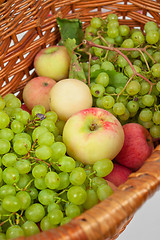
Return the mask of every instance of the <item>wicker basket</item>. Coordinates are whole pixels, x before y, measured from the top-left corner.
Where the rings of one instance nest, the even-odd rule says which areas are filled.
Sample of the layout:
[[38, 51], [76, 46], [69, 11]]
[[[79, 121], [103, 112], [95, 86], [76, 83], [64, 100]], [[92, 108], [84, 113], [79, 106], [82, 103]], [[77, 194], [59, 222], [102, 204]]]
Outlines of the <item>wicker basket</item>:
[[[120, 18], [120, 24], [127, 24], [131, 27], [143, 27], [146, 22], [150, 20], [157, 22], [160, 28], [160, 0], [155, 1], [149, 0], [98, 0], [30, 0], [0, 0], [0, 94], [3, 96], [10, 92], [16, 93], [21, 98], [22, 89], [27, 82], [36, 75], [32, 64], [35, 56], [40, 49], [57, 43], [60, 37], [56, 21], [56, 17], [67, 18], [79, 18], [83, 23], [83, 27], [86, 27], [93, 16], [100, 16], [104, 19], [110, 13], [116, 13]], [[138, 171], [130, 175], [128, 180], [115, 191], [113, 195], [73, 220], [69, 223], [61, 227], [44, 232], [34, 236], [25, 238], [29, 240], [43, 239], [68, 240], [87, 240], [116, 239], [125, 228], [136, 211], [158, 188], [160, 184], [160, 146], [157, 146], [152, 155]], [[22, 236], [20, 239], [24, 239]]]

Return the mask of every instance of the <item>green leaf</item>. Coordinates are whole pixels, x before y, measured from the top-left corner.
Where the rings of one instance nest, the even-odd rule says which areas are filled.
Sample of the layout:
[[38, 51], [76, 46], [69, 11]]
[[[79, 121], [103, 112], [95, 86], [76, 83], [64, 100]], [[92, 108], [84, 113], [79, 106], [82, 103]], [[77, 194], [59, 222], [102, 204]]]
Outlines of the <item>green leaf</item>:
[[67, 40], [68, 38], [73, 39], [75, 38], [76, 42], [77, 45], [81, 43], [83, 38], [84, 34], [82, 27], [82, 22], [78, 19], [66, 19], [64, 18], [62, 19], [58, 17], [57, 19], [58, 27], [59, 25], [59, 30], [61, 34], [61, 38], [63, 41], [63, 42]]
[[109, 85], [110, 85], [116, 88], [120, 87], [124, 87], [126, 84], [128, 79], [123, 73], [117, 72], [114, 70], [110, 71], [110, 70], [105, 71], [102, 69], [98, 69], [100, 70], [97, 70], [91, 74], [91, 79], [95, 79], [98, 75], [98, 74], [102, 72], [106, 72], [109, 76]]
[[82, 65], [79, 61], [78, 56], [77, 58], [77, 53], [74, 51], [73, 51], [77, 45], [76, 46], [76, 41], [77, 40], [73, 39], [68, 38], [65, 42], [64, 44], [67, 49], [69, 54], [71, 58], [69, 74], [69, 78], [72, 78], [80, 80], [86, 82], [86, 79], [84, 71]]

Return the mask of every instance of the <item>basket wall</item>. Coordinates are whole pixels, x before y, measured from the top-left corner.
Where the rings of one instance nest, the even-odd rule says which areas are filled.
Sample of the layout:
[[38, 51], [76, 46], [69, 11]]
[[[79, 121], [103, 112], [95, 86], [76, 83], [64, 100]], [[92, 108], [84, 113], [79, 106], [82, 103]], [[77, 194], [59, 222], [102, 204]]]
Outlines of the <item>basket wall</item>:
[[[8, 0], [4, 2], [1, 0], [0, 3], [0, 95], [3, 96], [10, 92], [16, 93], [21, 98], [22, 90], [26, 83], [35, 76], [33, 64], [33, 60], [35, 56], [40, 49], [57, 43], [60, 37], [56, 20], [57, 17], [66, 18], [79, 18], [83, 23], [84, 28], [88, 25], [92, 17], [97, 16], [104, 18], [111, 13], [116, 13], [120, 18], [120, 24], [127, 24], [131, 27], [139, 27], [143, 29], [145, 23], [151, 20], [157, 22], [160, 28], [160, 0], [155, 1], [149, 0], [123, 0], [98, 0], [100, 1], [92, 0], [26, 0]], [[125, 227], [138, 208], [159, 188], [160, 182], [160, 146], [158, 146], [150, 158], [146, 162], [141, 169], [131, 175], [126, 183], [120, 186], [114, 194], [102, 202], [64, 226], [44, 232], [32, 237], [24, 238], [29, 240], [34, 239], [71, 240], [88, 240], [115, 239]]]

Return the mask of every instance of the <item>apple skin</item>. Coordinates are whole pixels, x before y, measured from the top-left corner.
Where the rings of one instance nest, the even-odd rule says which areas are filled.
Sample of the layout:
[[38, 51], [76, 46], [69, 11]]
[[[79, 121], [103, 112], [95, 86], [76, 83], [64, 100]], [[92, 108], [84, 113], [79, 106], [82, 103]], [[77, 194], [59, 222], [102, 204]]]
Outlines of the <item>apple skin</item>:
[[34, 63], [35, 70], [38, 76], [43, 76], [51, 78], [55, 80], [55, 81], [59, 81], [60, 80], [68, 77], [70, 64], [70, 57], [66, 48], [67, 47], [54, 45], [50, 47], [42, 49], [39, 53], [35, 56]]
[[65, 121], [74, 114], [79, 111], [88, 108], [92, 107], [93, 98], [89, 88], [87, 84], [79, 80], [75, 79], [63, 79], [55, 84], [51, 90], [49, 94], [50, 94], [50, 108], [51, 110], [56, 112], [60, 120], [64, 120]]
[[26, 104], [22, 103], [21, 105], [21, 109], [28, 112], [30, 115], [31, 113], [31, 111], [27, 108]]
[[97, 161], [101, 159], [107, 158], [111, 160], [118, 154], [121, 149], [123, 145], [124, 139], [124, 134], [122, 126], [116, 117], [109, 112], [105, 110], [100, 108], [93, 107], [91, 108], [82, 110], [75, 114], [70, 117], [67, 121], [64, 127], [63, 132], [63, 141], [65, 144], [67, 149], [67, 153], [76, 160], [81, 162], [85, 164], [93, 164]]
[[114, 166], [112, 172], [105, 177], [103, 178], [106, 180], [112, 182], [115, 186], [119, 187], [118, 186], [126, 182], [129, 176], [132, 172], [131, 170], [126, 167], [121, 165], [117, 163], [114, 163]]
[[50, 110], [49, 103], [49, 93], [51, 89], [56, 83], [57, 82], [52, 79], [47, 77], [36, 77], [32, 79], [24, 86], [22, 97], [25, 104], [27, 108], [31, 111], [34, 106], [37, 105], [42, 105], [45, 107], [46, 111], [48, 111]]
[[125, 133], [125, 138], [123, 147], [119, 153], [116, 157], [116, 161], [122, 165], [129, 168], [134, 171], [138, 170], [143, 164], [146, 159], [150, 156], [154, 148], [152, 137], [147, 129], [141, 125], [137, 123], [128, 123], [124, 125], [123, 124], [124, 135]]

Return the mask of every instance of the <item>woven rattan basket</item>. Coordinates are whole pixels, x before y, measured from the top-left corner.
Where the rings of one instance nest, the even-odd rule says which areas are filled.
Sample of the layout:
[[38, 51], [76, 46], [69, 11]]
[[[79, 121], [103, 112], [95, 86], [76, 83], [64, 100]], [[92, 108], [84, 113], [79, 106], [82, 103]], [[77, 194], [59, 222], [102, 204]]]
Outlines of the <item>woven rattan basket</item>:
[[[29, 80], [35, 76], [33, 65], [33, 60], [35, 56], [40, 49], [57, 43], [60, 37], [56, 21], [56, 17], [67, 18], [79, 18], [83, 23], [84, 28], [86, 27], [93, 16], [100, 16], [104, 19], [110, 13], [115, 13], [119, 16], [121, 24], [127, 24], [131, 27], [143, 27], [146, 22], [150, 20], [157, 22], [160, 28], [160, 0], [155, 1], [151, 0], [96, 0], [5, 0], [0, 0], [0, 94], [3, 96], [10, 92], [16, 93], [21, 99], [21, 93], [24, 86]], [[123, 230], [135, 213], [141, 206], [144, 202], [156, 192], [160, 185], [160, 146], [157, 146], [152, 155], [138, 171], [130, 175], [128, 181], [117, 189], [112, 196], [97, 205], [65, 225], [39, 234], [32, 237], [27, 237], [26, 239], [32, 239], [78, 240], [87, 240], [116, 239]]]

